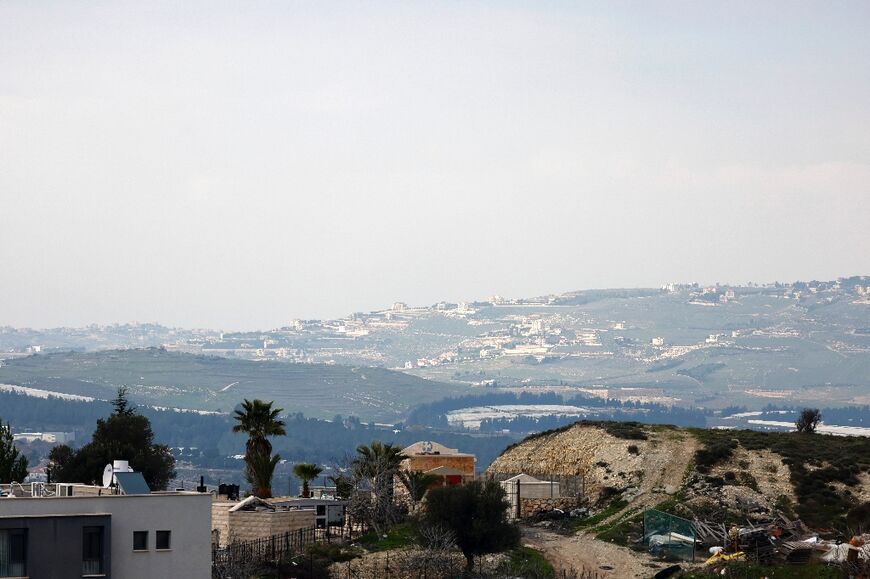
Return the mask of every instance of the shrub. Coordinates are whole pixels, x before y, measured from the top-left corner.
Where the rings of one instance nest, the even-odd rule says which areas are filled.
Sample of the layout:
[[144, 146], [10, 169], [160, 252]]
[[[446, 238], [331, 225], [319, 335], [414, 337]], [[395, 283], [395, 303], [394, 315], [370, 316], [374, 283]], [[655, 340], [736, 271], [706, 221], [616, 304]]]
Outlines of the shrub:
[[734, 450], [737, 446], [737, 442], [733, 440], [717, 441], [695, 452], [695, 461], [699, 472], [705, 473], [709, 473], [711, 468], [720, 462], [725, 461], [731, 458]]
[[638, 455], [640, 451], [637, 445], [632, 444], [627, 447], [627, 451], [629, 454]]

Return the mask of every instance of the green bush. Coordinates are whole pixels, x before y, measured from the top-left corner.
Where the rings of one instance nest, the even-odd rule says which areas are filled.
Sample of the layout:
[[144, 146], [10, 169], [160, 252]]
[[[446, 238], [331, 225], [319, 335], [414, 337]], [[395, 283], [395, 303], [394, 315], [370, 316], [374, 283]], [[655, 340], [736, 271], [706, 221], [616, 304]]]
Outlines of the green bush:
[[519, 577], [533, 579], [549, 579], [555, 577], [555, 572], [553, 567], [547, 560], [540, 551], [526, 546], [519, 546], [508, 552], [506, 559], [497, 567], [495, 575], [501, 577]]
[[450, 530], [456, 538], [456, 543], [465, 556], [468, 570], [472, 568], [475, 556], [514, 548], [519, 544], [520, 536], [519, 528], [507, 519], [507, 510], [510, 504], [501, 485], [493, 481], [474, 481], [463, 485], [433, 489], [429, 491], [424, 519], [425, 523]]

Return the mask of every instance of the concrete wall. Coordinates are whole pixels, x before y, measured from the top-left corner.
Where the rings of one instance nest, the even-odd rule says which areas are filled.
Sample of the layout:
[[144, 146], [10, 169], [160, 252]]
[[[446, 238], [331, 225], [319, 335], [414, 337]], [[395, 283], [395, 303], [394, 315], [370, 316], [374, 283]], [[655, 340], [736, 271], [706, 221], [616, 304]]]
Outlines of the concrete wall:
[[27, 529], [26, 573], [28, 577], [43, 579], [80, 579], [82, 575], [82, 555], [83, 529], [90, 526], [103, 527], [103, 561], [105, 577], [111, 579], [111, 517], [107, 515], [100, 515], [38, 516], [0, 518], [0, 529]]
[[[159, 493], [146, 495], [88, 497], [84, 496], [41, 498], [0, 499], [0, 518], [27, 515], [59, 515], [105, 513], [111, 514], [111, 574], [118, 579], [150, 579], [160, 577], [181, 577], [193, 579], [208, 579], [211, 575], [210, 535], [211, 531], [211, 495], [192, 493]], [[133, 552], [133, 531], [149, 531], [149, 550], [145, 552]], [[171, 550], [155, 551], [156, 530], [171, 530]], [[75, 537], [75, 545], [81, 550], [81, 537]]]
[[[519, 489], [521, 498], [555, 498], [560, 497], [560, 488], [558, 482], [540, 481], [542, 482], [521, 482]], [[517, 493], [517, 485], [514, 483], [503, 482], [502, 485], [508, 495]]]

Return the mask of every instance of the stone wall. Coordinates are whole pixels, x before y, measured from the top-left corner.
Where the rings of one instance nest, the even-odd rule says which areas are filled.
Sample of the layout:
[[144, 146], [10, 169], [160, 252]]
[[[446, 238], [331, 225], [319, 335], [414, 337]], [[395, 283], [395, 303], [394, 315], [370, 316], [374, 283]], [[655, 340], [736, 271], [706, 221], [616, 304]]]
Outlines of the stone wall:
[[[227, 542], [244, 541], [284, 534], [289, 531], [315, 527], [315, 512], [312, 508], [303, 510], [251, 511], [243, 511], [229, 512], [228, 523]], [[223, 536], [220, 541], [224, 541]]]
[[567, 512], [578, 507], [578, 501], [576, 497], [558, 497], [554, 498], [521, 498], [521, 517], [526, 518], [542, 512], [548, 512], [554, 509], [560, 509]]

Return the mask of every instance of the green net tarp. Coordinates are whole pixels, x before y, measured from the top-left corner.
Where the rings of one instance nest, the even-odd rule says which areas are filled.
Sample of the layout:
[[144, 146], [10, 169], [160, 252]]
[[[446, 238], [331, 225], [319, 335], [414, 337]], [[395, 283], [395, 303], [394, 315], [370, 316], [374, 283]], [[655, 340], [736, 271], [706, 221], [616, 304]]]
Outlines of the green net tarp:
[[670, 558], [688, 561], [694, 560], [695, 533], [691, 521], [655, 510], [647, 510], [644, 514], [644, 544], [652, 555], [659, 557]]

